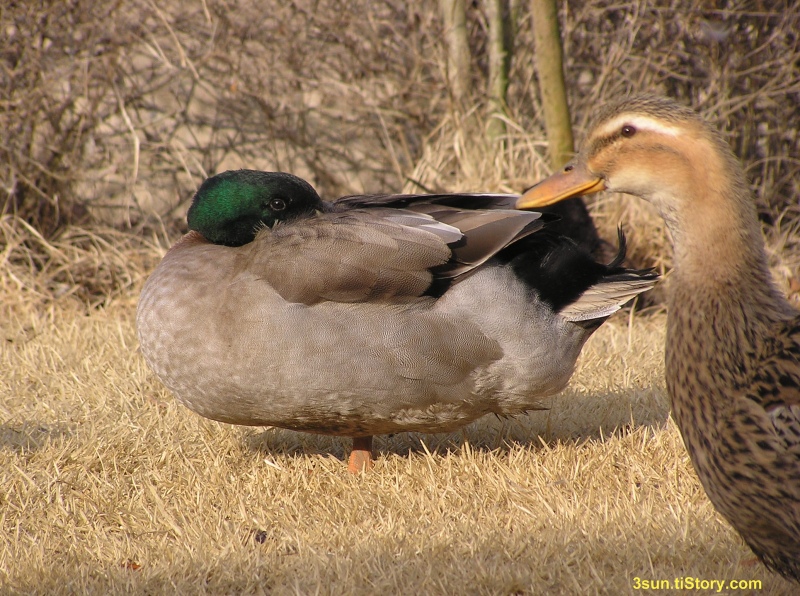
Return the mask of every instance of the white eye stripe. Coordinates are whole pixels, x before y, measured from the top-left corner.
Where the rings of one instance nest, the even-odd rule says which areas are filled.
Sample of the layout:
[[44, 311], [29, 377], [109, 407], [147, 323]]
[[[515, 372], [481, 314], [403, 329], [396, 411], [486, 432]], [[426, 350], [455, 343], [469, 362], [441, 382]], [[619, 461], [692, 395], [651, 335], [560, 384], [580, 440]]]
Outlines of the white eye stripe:
[[662, 122], [643, 115], [633, 114], [623, 114], [606, 123], [598, 132], [599, 135], [604, 137], [616, 134], [620, 131], [623, 125], [628, 125], [633, 126], [636, 130], [641, 131], [645, 130], [674, 137], [680, 136], [680, 132], [679, 128], [667, 125]]

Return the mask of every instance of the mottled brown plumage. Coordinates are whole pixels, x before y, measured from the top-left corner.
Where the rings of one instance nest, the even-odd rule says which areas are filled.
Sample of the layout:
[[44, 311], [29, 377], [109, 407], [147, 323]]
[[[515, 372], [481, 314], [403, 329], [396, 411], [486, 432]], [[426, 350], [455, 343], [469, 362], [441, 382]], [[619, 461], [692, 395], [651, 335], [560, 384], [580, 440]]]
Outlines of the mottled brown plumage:
[[800, 581], [800, 315], [774, 286], [769, 272], [754, 202], [741, 166], [719, 133], [692, 111], [667, 99], [649, 96], [626, 99], [607, 108], [599, 117], [578, 156], [560, 172], [531, 189], [518, 202], [520, 208], [539, 207], [574, 195], [606, 189], [638, 196], [654, 204], [668, 225], [674, 244], [674, 267], [670, 287], [666, 356], [666, 379], [673, 412], [696, 471], [712, 503], [727, 518], [763, 562], [786, 577]]

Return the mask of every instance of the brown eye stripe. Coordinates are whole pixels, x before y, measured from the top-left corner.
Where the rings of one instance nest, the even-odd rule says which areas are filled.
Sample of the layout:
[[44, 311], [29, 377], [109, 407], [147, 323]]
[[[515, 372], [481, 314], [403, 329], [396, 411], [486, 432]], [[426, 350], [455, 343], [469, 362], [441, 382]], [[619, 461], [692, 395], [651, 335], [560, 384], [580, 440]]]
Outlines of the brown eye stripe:
[[606, 147], [614, 143], [620, 136], [619, 132], [615, 133], [594, 139], [590, 144], [588, 154], [590, 155], [594, 155], [601, 151]]

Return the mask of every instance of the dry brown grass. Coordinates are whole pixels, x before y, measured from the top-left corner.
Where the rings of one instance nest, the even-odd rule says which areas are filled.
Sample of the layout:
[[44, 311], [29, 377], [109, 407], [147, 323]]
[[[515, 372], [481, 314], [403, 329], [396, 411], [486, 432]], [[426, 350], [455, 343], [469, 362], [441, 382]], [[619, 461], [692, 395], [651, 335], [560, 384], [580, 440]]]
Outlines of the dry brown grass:
[[[529, 14], [519, 24], [509, 98], [508, 135], [502, 147], [485, 141], [480, 97], [472, 114], [453, 114], [442, 82], [440, 28], [428, 2], [274, 2], [271, 13], [255, 2], [78, 2], [12, 3], [0, 12], [3, 33], [0, 108], [0, 450], [0, 593], [97, 593], [621, 593], [632, 592], [634, 578], [761, 579], [765, 593], [793, 593], [789, 586], [751, 561], [749, 550], [712, 508], [696, 479], [666, 405], [663, 382], [664, 313], [618, 316], [589, 341], [569, 389], [553, 400], [551, 410], [508, 421], [486, 419], [450, 436], [403, 434], [377, 439], [380, 455], [373, 474], [351, 478], [342, 462], [348, 441], [282, 431], [233, 427], [204, 420], [179, 406], [146, 368], [137, 350], [133, 322], [137, 289], [181, 227], [190, 192], [205, 173], [240, 166], [287, 169], [308, 177], [329, 197], [339, 192], [407, 190], [521, 190], [548, 172], [531, 48]], [[764, 217], [773, 272], [786, 291], [800, 303], [800, 213], [798, 207], [799, 4], [745, 2], [734, 11], [700, 0], [590, 1], [563, 3], [567, 79], [578, 139], [597, 104], [629, 90], [663, 91], [694, 106], [726, 132], [745, 164]], [[624, 223], [634, 263], [669, 269], [671, 252], [662, 225], [642, 203], [605, 196], [591, 208], [605, 238]], [[479, 50], [485, 33], [480, 7], [470, 12], [472, 40]], [[100, 221], [147, 233], [146, 237], [100, 226]], [[476, 79], [484, 77], [480, 51], [474, 56]]]
[[[286, 170], [307, 178], [328, 197], [357, 192], [383, 192], [400, 188], [420, 161], [431, 156], [431, 138], [439, 136], [443, 150], [482, 149], [485, 125], [441, 131], [453, 107], [446, 81], [442, 24], [434, 4], [423, 0], [298, 0], [286, 2], [172, 0], [160, 4], [147, 0], [46, 0], [38, 3], [8, 2], [0, 11], [0, 181], [0, 213], [22, 216], [48, 238], [68, 224], [104, 223], [137, 228], [160, 219], [170, 229], [181, 226], [187, 200], [205, 175], [236, 167]], [[692, 106], [720, 128], [743, 159], [765, 220], [772, 223], [787, 206], [797, 208], [800, 131], [800, 4], [793, 0], [632, 0], [573, 0], [560, 3], [568, 96], [577, 138], [581, 139], [598, 105], [632, 91], [661, 92]], [[506, 186], [519, 190], [541, 178], [546, 144], [535, 64], [530, 7], [514, 0], [518, 7], [507, 103], [508, 132], [512, 143], [497, 174]], [[474, 94], [468, 102], [478, 119], [487, 119], [487, 2], [471, 2], [467, 12]], [[465, 186], [447, 170], [440, 170], [433, 186], [488, 191], [486, 182]], [[480, 154], [495, 164], [502, 156], [495, 146]]]
[[55, 238], [47, 239], [36, 229], [21, 218], [9, 215], [0, 217], [0, 295], [9, 297], [0, 307], [0, 312], [32, 309], [75, 300], [89, 310], [123, 296], [130, 296], [154, 267], [164, 252], [160, 245], [170, 246], [170, 242], [165, 233], [161, 238], [154, 236], [150, 239], [102, 226], [84, 228], [72, 226], [62, 229]]
[[570, 388], [552, 401], [551, 410], [512, 420], [483, 419], [460, 433], [437, 436], [402, 434], [378, 439], [379, 458], [372, 474], [349, 476], [342, 461], [347, 441], [277, 430], [235, 427], [204, 420], [178, 405], [145, 366], [136, 349], [133, 294], [122, 294], [90, 312], [73, 297], [28, 308], [17, 290], [6, 288], [3, 302], [20, 301], [0, 320], [0, 521], [0, 584], [4, 593], [32, 594], [105, 593], [424, 593], [437, 594], [629, 593], [635, 577], [662, 579], [690, 576], [708, 579], [761, 579], [766, 593], [790, 593], [790, 587], [758, 565], [749, 565], [750, 551], [714, 511], [697, 482], [675, 426], [669, 420], [662, 379], [663, 313], [616, 317], [590, 340]]

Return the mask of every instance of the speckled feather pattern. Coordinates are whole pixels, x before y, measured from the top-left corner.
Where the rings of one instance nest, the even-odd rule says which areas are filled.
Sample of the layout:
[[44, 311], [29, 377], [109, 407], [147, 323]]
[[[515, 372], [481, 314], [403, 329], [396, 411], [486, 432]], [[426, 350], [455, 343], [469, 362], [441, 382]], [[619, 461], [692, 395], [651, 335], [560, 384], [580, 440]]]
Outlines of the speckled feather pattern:
[[678, 286], [671, 302], [666, 355], [667, 384], [675, 417], [698, 475], [711, 501], [741, 534], [752, 549], [767, 565], [789, 577], [800, 579], [800, 317], [780, 321], [771, 309], [744, 311], [735, 296], [720, 295], [717, 301], [699, 300], [696, 291], [683, 292]]

